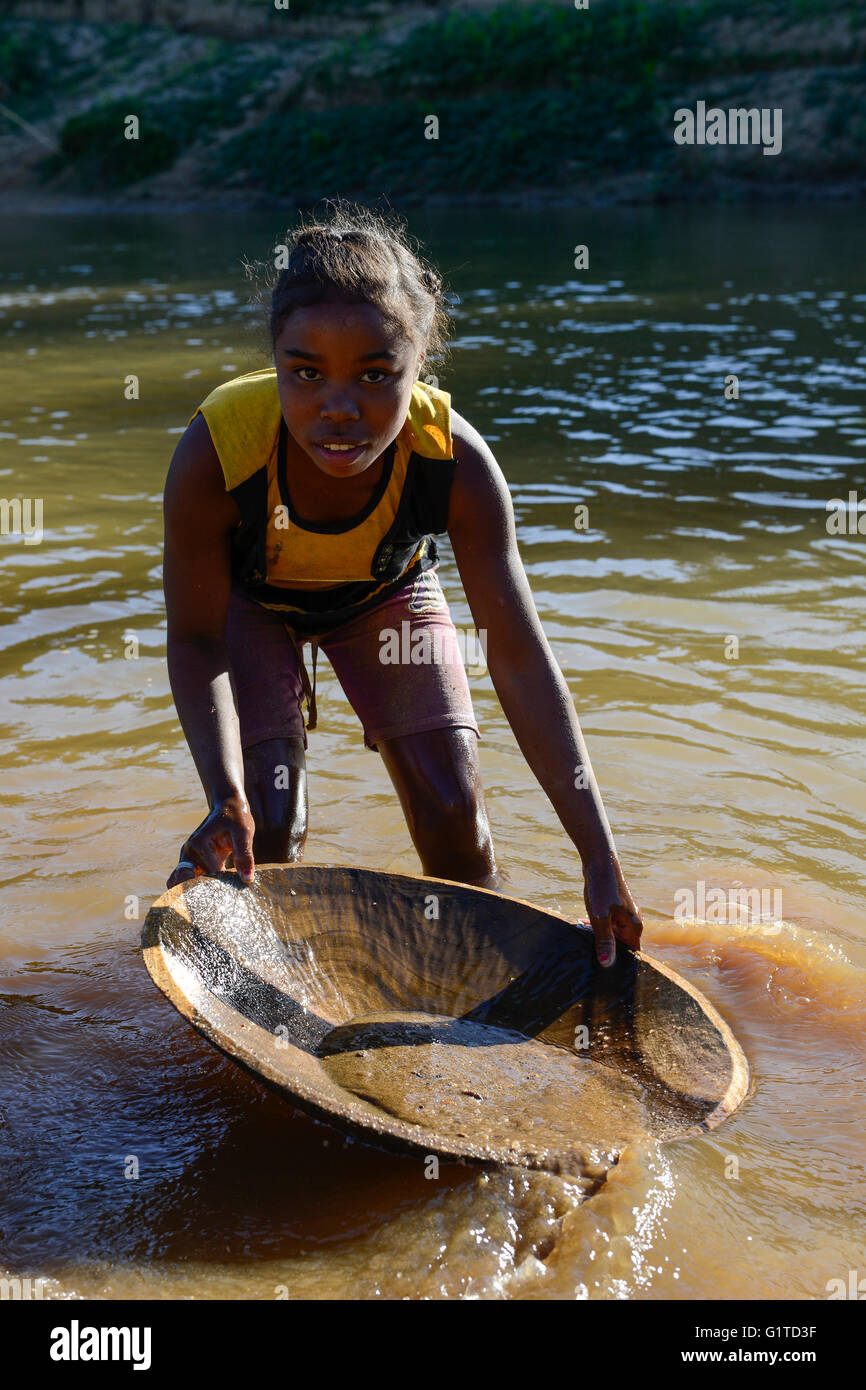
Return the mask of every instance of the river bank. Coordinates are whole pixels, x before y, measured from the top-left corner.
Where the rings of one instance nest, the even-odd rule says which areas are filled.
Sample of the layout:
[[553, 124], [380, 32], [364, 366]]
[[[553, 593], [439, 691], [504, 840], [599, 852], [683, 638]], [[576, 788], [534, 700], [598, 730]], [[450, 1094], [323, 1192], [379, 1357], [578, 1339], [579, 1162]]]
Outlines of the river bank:
[[[250, 20], [247, 38], [238, 34], [245, 3], [199, 15], [178, 2], [173, 23], [98, 22], [85, 4], [56, 4], [47, 25], [42, 4], [20, 0], [0, 22], [0, 194], [7, 206], [46, 210], [267, 208], [309, 203], [336, 193], [365, 201], [382, 196], [395, 206], [543, 207], [690, 202], [796, 202], [861, 200], [866, 192], [866, 126], [861, 99], [866, 79], [866, 14], [852, 2], [831, 6], [827, 0], [702, 0], [686, 5], [664, 0], [595, 0], [587, 12], [563, 4], [359, 7], [348, 11], [338, 4]], [[731, 144], [677, 144], [675, 112], [709, 109], [778, 112], [779, 148], [771, 152], [756, 136]], [[169, 14], [154, 3], [141, 13]]]

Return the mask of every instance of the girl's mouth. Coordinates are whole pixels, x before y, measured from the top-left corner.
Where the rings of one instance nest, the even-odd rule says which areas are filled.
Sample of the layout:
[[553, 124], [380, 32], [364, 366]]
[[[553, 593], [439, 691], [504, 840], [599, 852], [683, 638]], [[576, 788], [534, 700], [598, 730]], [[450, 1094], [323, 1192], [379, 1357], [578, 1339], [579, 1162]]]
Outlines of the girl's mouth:
[[315, 447], [320, 456], [328, 462], [348, 466], [363, 454], [368, 446], [368, 441], [357, 445], [349, 445], [324, 444], [316, 443]]

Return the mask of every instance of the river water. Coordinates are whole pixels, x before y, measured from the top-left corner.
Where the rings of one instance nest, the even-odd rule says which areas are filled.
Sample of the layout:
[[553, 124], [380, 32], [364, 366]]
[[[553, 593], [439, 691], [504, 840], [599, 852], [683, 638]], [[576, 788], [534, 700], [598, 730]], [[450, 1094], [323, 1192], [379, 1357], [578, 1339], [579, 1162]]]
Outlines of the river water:
[[[43, 1280], [51, 1296], [145, 1297], [826, 1298], [828, 1282], [865, 1269], [866, 922], [863, 886], [866, 535], [828, 533], [828, 501], [865, 495], [866, 286], [862, 274], [862, 213], [852, 207], [425, 212], [410, 221], [459, 294], [452, 363], [439, 382], [490, 442], [512, 487], [523, 557], [541, 617], [576, 701], [627, 877], [645, 916], [645, 949], [700, 987], [734, 1029], [753, 1066], [754, 1090], [737, 1115], [707, 1138], [627, 1152], [594, 1197], [558, 1177], [446, 1167], [430, 1182], [417, 1158], [381, 1154], [301, 1115], [212, 1050], [154, 989], [139, 955], [141, 921], [205, 806], [167, 686], [161, 582], [161, 489], [173, 445], [193, 409], [217, 382], [266, 363], [239, 261], [267, 254], [282, 225], [265, 214], [8, 215], [0, 219], [0, 493], [43, 500], [42, 542], [2, 535], [2, 982], [0, 986], [0, 1267]], [[419, 872], [392, 786], [322, 657], [318, 729], [310, 737], [310, 863], [345, 863]], [[488, 809], [510, 893], [581, 916], [580, 862], [518, 749], [483, 671], [472, 676]], [[711, 890], [763, 892], [762, 912], [738, 921]], [[470, 618], [446, 544], [440, 574], [458, 627]], [[576, 245], [589, 247], [589, 268], [574, 269]], [[739, 377], [739, 399], [724, 399], [729, 374]], [[129, 375], [139, 378], [139, 399], [124, 398]]]

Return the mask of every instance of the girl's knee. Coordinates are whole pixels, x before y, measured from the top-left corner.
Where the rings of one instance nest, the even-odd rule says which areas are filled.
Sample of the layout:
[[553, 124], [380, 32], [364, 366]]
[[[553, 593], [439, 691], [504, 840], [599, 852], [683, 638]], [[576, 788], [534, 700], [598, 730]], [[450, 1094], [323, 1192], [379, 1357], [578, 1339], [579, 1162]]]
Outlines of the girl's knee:
[[425, 796], [422, 804], [418, 809], [418, 821], [431, 832], [444, 840], [458, 836], [461, 840], [482, 833], [487, 825], [487, 816], [483, 798], [480, 789], [455, 783], [452, 787], [436, 788], [432, 795]]
[[244, 750], [245, 790], [256, 828], [253, 846], [254, 857], [259, 862], [295, 862], [303, 856], [307, 832], [306, 768], [303, 739], [272, 739]]
[[475, 880], [494, 872], [493, 842], [483, 796], [480, 790], [458, 786], [446, 789], [419, 807], [414, 818], [414, 839], [426, 873], [463, 880]]
[[257, 828], [254, 836], [253, 855], [257, 864], [274, 863], [293, 863], [302, 861], [306, 842], [306, 825], [297, 824], [290, 827], [265, 827]]

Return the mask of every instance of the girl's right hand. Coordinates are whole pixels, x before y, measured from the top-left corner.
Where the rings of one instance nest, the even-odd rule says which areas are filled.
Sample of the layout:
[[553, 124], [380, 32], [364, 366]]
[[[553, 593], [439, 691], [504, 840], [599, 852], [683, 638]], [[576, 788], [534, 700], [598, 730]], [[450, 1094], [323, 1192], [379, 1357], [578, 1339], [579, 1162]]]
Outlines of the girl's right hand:
[[595, 936], [596, 954], [600, 967], [609, 968], [615, 963], [618, 940], [632, 950], [639, 950], [643, 924], [639, 910], [632, 897], [615, 854], [611, 852], [584, 865], [584, 899]]
[[223, 871], [227, 859], [230, 854], [242, 883], [252, 883], [254, 874], [253, 841], [255, 826], [246, 797], [241, 795], [227, 798], [218, 804], [183, 844], [178, 863], [165, 883], [168, 888], [199, 875], [215, 876]]

